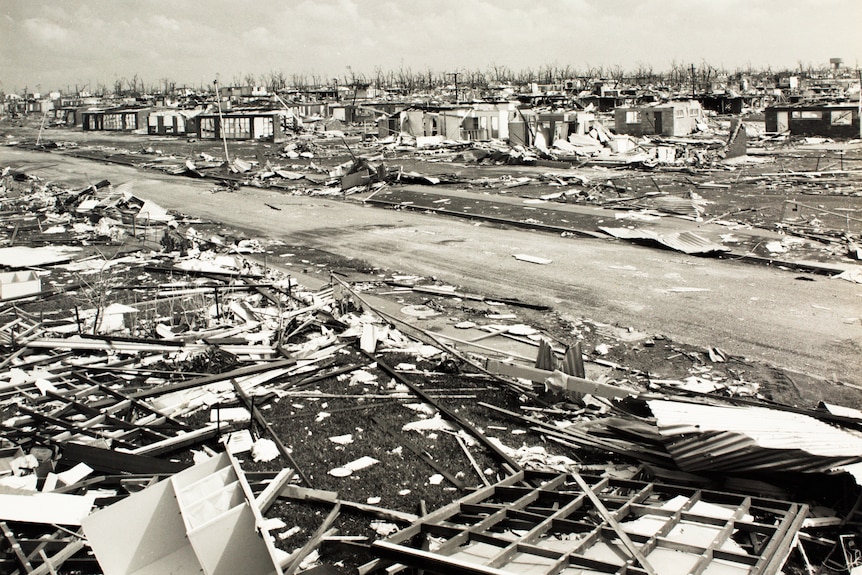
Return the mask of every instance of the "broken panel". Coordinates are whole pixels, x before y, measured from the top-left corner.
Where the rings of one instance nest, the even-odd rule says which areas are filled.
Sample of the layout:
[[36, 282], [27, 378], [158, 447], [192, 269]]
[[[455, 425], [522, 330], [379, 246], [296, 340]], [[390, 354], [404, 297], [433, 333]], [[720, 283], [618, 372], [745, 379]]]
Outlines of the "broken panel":
[[511, 573], [538, 575], [562, 573], [568, 575], [642, 573], [668, 575], [696, 573], [723, 574], [769, 574], [779, 572], [807, 510], [805, 505], [643, 481], [523, 472], [473, 494], [423, 518], [421, 522], [371, 546], [381, 558], [437, 573], [479, 575]]
[[254, 575], [281, 574], [281, 570], [269, 532], [259, 526], [262, 520], [254, 505], [250, 488], [236, 461], [225, 453], [203, 463], [196, 465], [106, 508], [92, 514], [83, 521], [85, 533], [105, 575], [189, 574], [224, 575], [240, 573]]

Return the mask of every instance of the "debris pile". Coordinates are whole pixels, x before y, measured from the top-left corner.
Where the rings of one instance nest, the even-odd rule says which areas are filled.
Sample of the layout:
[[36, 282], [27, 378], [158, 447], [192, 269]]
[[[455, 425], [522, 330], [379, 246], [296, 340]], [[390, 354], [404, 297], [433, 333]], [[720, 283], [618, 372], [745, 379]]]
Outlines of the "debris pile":
[[[862, 462], [862, 413], [833, 404], [807, 409], [769, 402], [722, 349], [686, 350], [663, 337], [585, 321], [563, 337], [529, 324], [547, 308], [500, 294], [474, 294], [424, 278], [326, 270], [287, 246], [217, 233], [213, 225], [172, 213], [109, 182], [69, 191], [8, 169], [3, 172], [6, 247], [0, 249], [0, 343], [3, 352], [0, 379], [0, 560], [6, 573], [203, 573], [393, 572], [400, 565], [438, 573], [567, 572], [687, 573], [691, 572], [778, 573], [782, 568], [851, 570], [848, 559], [858, 547]], [[684, 368], [650, 374], [609, 360], [609, 349], [634, 344], [667, 350]], [[383, 164], [359, 157], [327, 173], [345, 190], [393, 177]], [[695, 234], [647, 237], [690, 253], [722, 249]], [[686, 202], [663, 200], [662, 208], [686, 212], [702, 206], [694, 195]], [[552, 263], [535, 255], [517, 254], [526, 265]]]

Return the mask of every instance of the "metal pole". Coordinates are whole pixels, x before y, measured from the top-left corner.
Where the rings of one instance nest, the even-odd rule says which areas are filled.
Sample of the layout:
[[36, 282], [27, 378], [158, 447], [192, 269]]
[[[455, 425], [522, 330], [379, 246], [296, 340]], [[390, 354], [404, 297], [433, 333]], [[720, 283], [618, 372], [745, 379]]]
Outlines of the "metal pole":
[[857, 68], [857, 72], [860, 82], [860, 87], [858, 107], [857, 114], [857, 120], [859, 123], [859, 137], [862, 138], [862, 70]]
[[224, 129], [224, 125], [221, 107], [220, 104], [220, 96], [219, 92], [218, 79], [214, 81], [216, 100], [218, 109], [219, 119], [219, 130], [221, 134], [223, 142], [225, 157], [226, 162], [230, 162], [227, 143]]

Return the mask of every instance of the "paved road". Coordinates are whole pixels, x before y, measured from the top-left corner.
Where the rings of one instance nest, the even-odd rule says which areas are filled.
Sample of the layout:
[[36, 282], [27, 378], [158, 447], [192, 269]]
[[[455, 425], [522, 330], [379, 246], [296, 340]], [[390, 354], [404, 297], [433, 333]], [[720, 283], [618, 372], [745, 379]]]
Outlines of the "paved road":
[[[166, 207], [245, 229], [262, 237], [277, 238], [360, 259], [383, 269], [435, 277], [470, 291], [546, 303], [572, 318], [584, 317], [669, 336], [678, 341], [700, 346], [717, 346], [729, 352], [807, 374], [862, 386], [862, 285], [811, 275], [815, 281], [799, 281], [799, 274], [747, 264], [693, 257], [673, 252], [596, 239], [576, 239], [525, 230], [502, 229], [425, 214], [373, 208], [350, 201], [317, 197], [295, 197], [265, 190], [245, 188], [235, 193], [210, 193], [211, 183], [65, 157], [0, 147], [0, 166], [16, 165], [43, 177], [76, 186], [108, 178], [114, 184], [133, 181], [135, 194], [153, 200]], [[515, 259], [517, 253], [552, 259], [552, 263], [542, 266]]]

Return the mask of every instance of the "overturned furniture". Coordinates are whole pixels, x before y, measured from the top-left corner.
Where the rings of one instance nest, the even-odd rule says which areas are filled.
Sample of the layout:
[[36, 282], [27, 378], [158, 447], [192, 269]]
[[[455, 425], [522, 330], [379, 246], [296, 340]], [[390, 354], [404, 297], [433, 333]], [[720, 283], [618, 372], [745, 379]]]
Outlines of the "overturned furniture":
[[781, 570], [809, 507], [789, 502], [650, 482], [568, 474], [557, 475], [522, 471], [423, 517], [420, 522], [372, 545], [372, 550], [382, 559], [368, 568], [398, 570], [387, 561], [436, 573], [469, 575], [538, 574], [640, 574], [683, 575], [691, 573], [773, 575]]
[[105, 575], [190, 574], [223, 575], [261, 575], [282, 573], [271, 536], [262, 526], [262, 517], [254, 502], [253, 494], [236, 460], [227, 454], [222, 454], [172, 476], [87, 517], [82, 523], [85, 533]]

